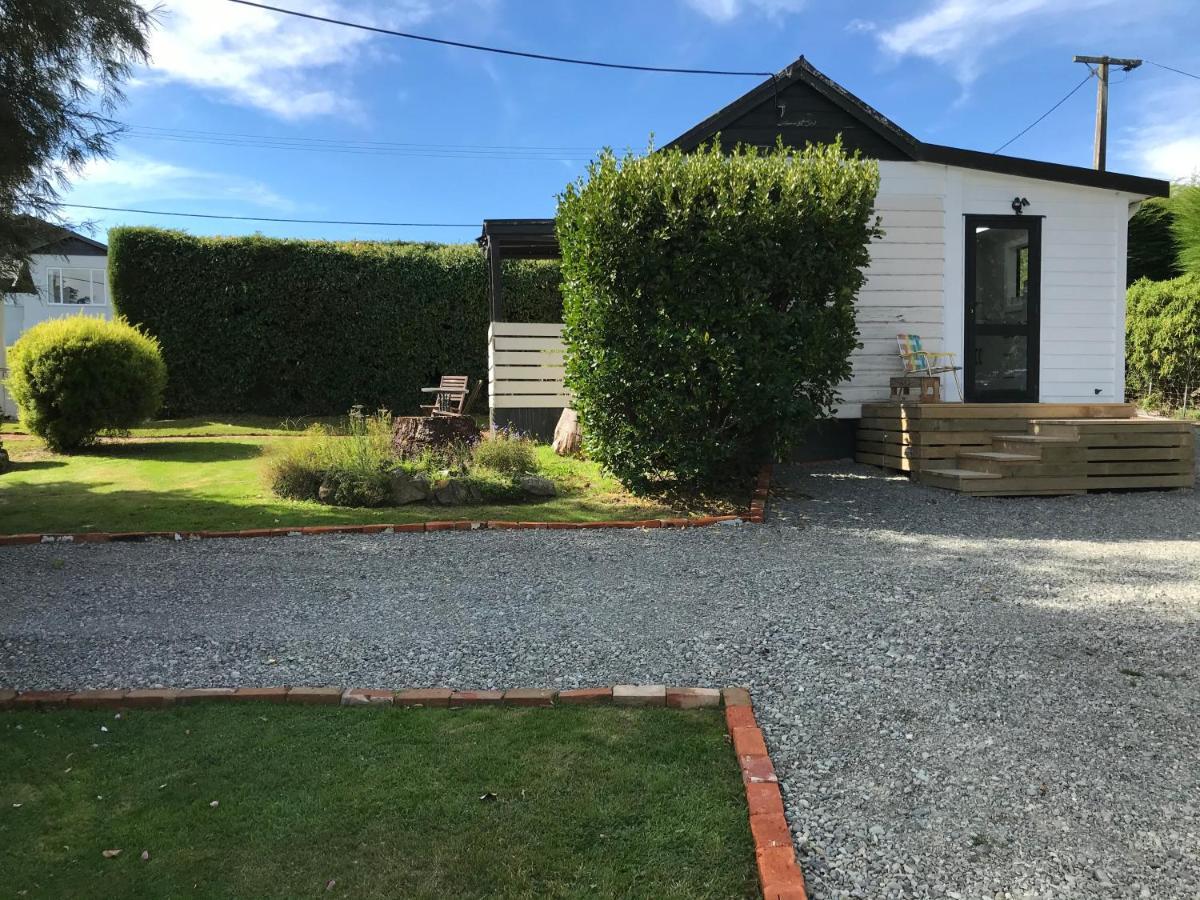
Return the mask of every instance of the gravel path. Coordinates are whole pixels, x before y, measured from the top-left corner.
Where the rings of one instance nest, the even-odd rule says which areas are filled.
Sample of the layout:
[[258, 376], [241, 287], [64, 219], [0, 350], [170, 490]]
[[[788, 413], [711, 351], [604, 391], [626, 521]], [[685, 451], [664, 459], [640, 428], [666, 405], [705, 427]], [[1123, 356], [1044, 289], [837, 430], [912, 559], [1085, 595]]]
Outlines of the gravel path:
[[525, 532], [305, 538], [172, 544], [0, 548], [0, 683], [21, 688], [305, 683], [387, 686], [571, 686], [625, 682], [750, 684], [776, 761], [813, 898], [1200, 898], [1200, 494], [1189, 492], [981, 501], [914, 486], [864, 467], [844, 464], [782, 473], [768, 525], [640, 532]]

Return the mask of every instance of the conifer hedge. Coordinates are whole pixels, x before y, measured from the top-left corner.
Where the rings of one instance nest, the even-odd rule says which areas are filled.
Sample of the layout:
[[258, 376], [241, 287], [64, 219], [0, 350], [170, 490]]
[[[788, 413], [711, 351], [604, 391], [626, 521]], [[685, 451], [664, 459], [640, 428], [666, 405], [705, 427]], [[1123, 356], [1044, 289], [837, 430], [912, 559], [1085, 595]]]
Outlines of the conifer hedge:
[[[336, 242], [247, 237], [199, 237], [172, 230], [128, 226], [109, 231], [109, 276], [112, 301], [118, 313], [159, 340], [169, 373], [163, 411], [171, 416], [223, 412], [293, 416], [343, 413], [354, 404], [388, 408], [399, 414], [416, 411], [423, 386], [434, 384], [442, 374], [467, 374], [474, 380], [486, 377], [488, 312], [486, 262], [475, 244]], [[561, 317], [558, 265], [550, 261], [511, 261], [504, 270], [506, 312], [512, 321], [558, 322]]]

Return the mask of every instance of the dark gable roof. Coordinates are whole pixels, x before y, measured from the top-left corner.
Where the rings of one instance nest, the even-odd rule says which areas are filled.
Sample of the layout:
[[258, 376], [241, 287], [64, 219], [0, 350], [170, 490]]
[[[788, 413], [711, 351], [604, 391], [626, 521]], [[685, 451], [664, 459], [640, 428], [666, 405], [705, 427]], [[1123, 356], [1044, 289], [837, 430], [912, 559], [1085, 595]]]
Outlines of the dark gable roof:
[[45, 237], [45, 241], [32, 248], [30, 253], [61, 255], [103, 256], [107, 254], [107, 246], [75, 231], [61, 226], [48, 225], [49, 232]]
[[1151, 196], [1168, 196], [1168, 181], [924, 143], [814, 68], [803, 57], [666, 145], [689, 152], [719, 133], [724, 146], [732, 147], [741, 142], [770, 148], [780, 136], [788, 146], [831, 142], [840, 134], [847, 149], [861, 151], [866, 157], [883, 160], [927, 162]]
[[26, 253], [45, 255], [67, 255], [102, 256], [107, 254], [107, 246], [61, 224], [53, 223], [31, 216], [23, 216], [23, 230], [26, 234]]

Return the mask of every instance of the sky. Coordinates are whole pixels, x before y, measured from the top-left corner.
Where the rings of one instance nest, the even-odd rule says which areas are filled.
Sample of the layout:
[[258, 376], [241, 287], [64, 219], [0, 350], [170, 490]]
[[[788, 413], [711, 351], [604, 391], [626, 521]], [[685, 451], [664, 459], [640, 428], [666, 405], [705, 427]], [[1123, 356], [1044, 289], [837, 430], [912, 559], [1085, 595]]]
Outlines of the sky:
[[[640, 150], [667, 142], [759, 83], [763, 78], [640, 73], [564, 65], [415, 42], [240, 6], [225, 0], [163, 0], [151, 39], [152, 63], [134, 73], [116, 117], [129, 126], [110, 159], [90, 162], [64, 198], [69, 203], [242, 216], [455, 224], [451, 227], [304, 224], [230, 221], [66, 209], [69, 220], [92, 223], [98, 238], [115, 225], [150, 224], [208, 234], [247, 234], [336, 239], [471, 241], [485, 218], [552, 217], [557, 193], [579, 176], [599, 147]], [[993, 152], [1061, 99], [1088, 73], [1072, 54], [1138, 57], [1200, 75], [1196, 0], [930, 0], [852, 3], [814, 0], [273, 0], [273, 5], [381, 27], [540, 53], [661, 66], [778, 71], [799, 55], [923, 141]], [[1130, 73], [1114, 72], [1110, 96], [1109, 169], [1176, 180], [1200, 171], [1200, 81], [1148, 64]], [[1096, 93], [1093, 80], [1004, 152], [1010, 155], [1090, 166]]]

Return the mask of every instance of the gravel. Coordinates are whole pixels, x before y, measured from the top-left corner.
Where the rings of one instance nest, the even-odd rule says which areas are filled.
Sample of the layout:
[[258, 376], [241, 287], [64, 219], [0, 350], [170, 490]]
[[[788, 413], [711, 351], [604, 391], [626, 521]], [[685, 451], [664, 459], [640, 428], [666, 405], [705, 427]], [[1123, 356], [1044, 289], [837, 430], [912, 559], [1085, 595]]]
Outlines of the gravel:
[[1187, 491], [1034, 499], [974, 499], [924, 488], [848, 463], [780, 472], [767, 525], [636, 532], [494, 532], [0, 548], [0, 683], [19, 688], [248, 684], [498, 687], [654, 682], [750, 686], [778, 771], [813, 898], [1195, 898], [1200, 896], [1200, 495]]

